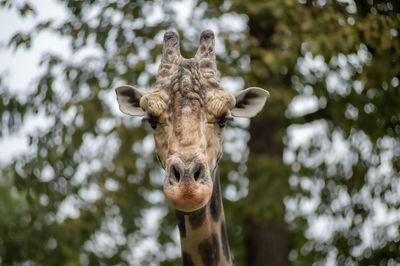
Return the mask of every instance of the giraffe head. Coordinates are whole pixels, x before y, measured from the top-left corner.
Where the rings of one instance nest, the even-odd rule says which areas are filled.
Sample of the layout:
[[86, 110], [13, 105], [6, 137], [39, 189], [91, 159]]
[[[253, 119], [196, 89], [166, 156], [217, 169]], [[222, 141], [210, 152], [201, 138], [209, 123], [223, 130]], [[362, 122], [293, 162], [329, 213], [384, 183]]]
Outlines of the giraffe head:
[[186, 212], [190, 212], [200, 209], [208, 203], [213, 190], [213, 183], [218, 162], [222, 155], [222, 146], [225, 124], [234, 117], [252, 117], [260, 111], [269, 95], [267, 91], [259, 88], [249, 88], [233, 95], [227, 92], [220, 86], [214, 49], [215, 40], [214, 33], [210, 30], [206, 30], [201, 33], [200, 40], [200, 45], [194, 58], [186, 59], [181, 56], [179, 46], [179, 38], [177, 34], [171, 31], [165, 32], [164, 39], [163, 54], [156, 81], [153, 90], [149, 92], [145, 92], [131, 86], [123, 86], [116, 88], [117, 97], [120, 109], [123, 113], [133, 116], [143, 116], [153, 130], [156, 147], [156, 153], [162, 166], [165, 170], [164, 192], [168, 200], [176, 209]]

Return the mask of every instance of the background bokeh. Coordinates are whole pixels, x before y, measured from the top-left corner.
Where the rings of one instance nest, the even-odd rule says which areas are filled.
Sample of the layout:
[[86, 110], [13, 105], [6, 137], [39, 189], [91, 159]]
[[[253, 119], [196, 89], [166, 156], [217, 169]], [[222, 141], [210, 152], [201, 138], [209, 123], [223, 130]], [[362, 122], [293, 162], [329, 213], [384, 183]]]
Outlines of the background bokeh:
[[333, 265], [400, 265], [400, 86], [400, 41], [399, 36], [400, 2], [379, 0], [288, 0], [246, 1], [240, 0], [206, 1], [50, 0], [0, 0], [0, 93], [0, 265], [177, 265], [181, 264], [179, 241], [174, 212], [165, 200], [162, 190], [163, 173], [155, 158], [153, 139], [139, 119], [124, 116], [118, 110], [114, 89], [117, 85], [128, 84], [150, 90], [161, 58], [162, 36], [171, 27], [180, 33], [182, 56], [192, 57], [196, 51], [200, 32], [208, 27], [216, 33], [217, 63], [225, 89], [232, 92], [251, 86], [267, 88], [271, 95], [262, 113], [252, 120], [236, 119], [226, 132], [225, 153], [220, 166], [228, 234], [235, 265]]

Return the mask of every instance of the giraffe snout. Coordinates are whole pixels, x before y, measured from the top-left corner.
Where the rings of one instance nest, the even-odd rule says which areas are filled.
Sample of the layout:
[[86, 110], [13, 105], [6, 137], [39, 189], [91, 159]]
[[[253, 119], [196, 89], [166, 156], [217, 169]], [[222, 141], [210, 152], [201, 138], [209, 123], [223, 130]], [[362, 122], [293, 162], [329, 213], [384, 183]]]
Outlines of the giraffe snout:
[[208, 202], [211, 196], [213, 186], [211, 178], [207, 173], [206, 164], [199, 161], [191, 161], [186, 163], [180, 160], [176, 160], [171, 163], [167, 169], [167, 175], [164, 184], [164, 192], [169, 202], [177, 209], [186, 212], [194, 211], [205, 206]]

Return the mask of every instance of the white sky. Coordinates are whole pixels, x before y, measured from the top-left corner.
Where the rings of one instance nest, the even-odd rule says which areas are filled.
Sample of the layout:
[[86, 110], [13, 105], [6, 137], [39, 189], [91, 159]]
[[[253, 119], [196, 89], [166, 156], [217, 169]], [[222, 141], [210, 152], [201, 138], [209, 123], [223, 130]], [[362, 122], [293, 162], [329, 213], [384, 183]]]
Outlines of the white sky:
[[[0, 73], [5, 73], [6, 80], [5, 81], [12, 91], [18, 94], [32, 91], [31, 87], [31, 83], [36, 76], [40, 73], [39, 63], [41, 55], [46, 52], [52, 51], [63, 54], [68, 55], [69, 47], [66, 41], [62, 41], [59, 37], [47, 33], [39, 35], [32, 44], [32, 48], [28, 50], [24, 49], [19, 49], [15, 51], [3, 48], [0, 49]], [[0, 16], [2, 23], [0, 23], [0, 43], [6, 46], [7, 40], [11, 39], [12, 34], [18, 31], [29, 31], [39, 20], [52, 18], [59, 21], [66, 16], [64, 9], [60, 7], [57, 1], [45, 0], [35, 0], [33, 3], [38, 13], [36, 17], [29, 15], [25, 19], [21, 19], [17, 13], [9, 10], [0, 9]], [[0, 139], [0, 164], [4, 164], [10, 162], [15, 155], [28, 151], [28, 140], [26, 136], [27, 132], [33, 132], [35, 128], [47, 126], [48, 122], [44, 117], [37, 117], [31, 116], [21, 130], [11, 136], [6, 136]]]
[[[10, 51], [0, 50], [0, 73], [7, 71], [9, 84], [12, 84], [12, 89], [27, 90], [29, 86], [29, 82], [38, 74], [38, 64], [41, 56], [44, 52], [55, 51], [67, 55], [69, 50], [69, 47], [66, 42], [61, 41], [59, 37], [45, 33], [40, 35], [33, 43], [31, 50], [24, 50], [20, 49], [15, 52]], [[4, 22], [0, 24], [0, 42], [4, 44], [16, 31], [29, 31], [39, 20], [48, 19], [54, 19], [60, 21], [67, 16], [64, 10], [57, 1], [47, 0], [37, 0], [32, 2], [38, 12], [36, 17], [30, 15], [23, 19], [20, 18], [17, 13], [9, 10], [0, 10], [0, 18]]]

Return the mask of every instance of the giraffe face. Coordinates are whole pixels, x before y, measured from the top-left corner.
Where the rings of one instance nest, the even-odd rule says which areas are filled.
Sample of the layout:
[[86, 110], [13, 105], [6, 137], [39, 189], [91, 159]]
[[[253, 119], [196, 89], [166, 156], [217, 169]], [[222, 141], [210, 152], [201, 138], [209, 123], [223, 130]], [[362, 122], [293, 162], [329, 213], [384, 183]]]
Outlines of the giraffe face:
[[156, 152], [159, 159], [166, 172], [164, 184], [164, 190], [166, 197], [175, 208], [182, 211], [193, 211], [203, 207], [210, 199], [213, 188], [213, 178], [218, 162], [222, 155], [222, 144], [226, 122], [231, 116], [230, 111], [235, 105], [235, 98], [230, 94], [222, 90], [209, 89], [209, 83], [203, 75], [198, 63], [192, 59], [185, 59], [177, 66], [177, 70], [167, 82], [162, 83], [167, 87], [161, 88], [159, 92], [144, 96], [140, 103], [151, 126], [156, 144]]
[[215, 173], [218, 162], [222, 155], [222, 146], [225, 127], [228, 121], [234, 116], [250, 117], [256, 114], [263, 106], [269, 93], [259, 88], [250, 88], [234, 95], [228, 93], [220, 86], [215, 64], [215, 56], [210, 58], [210, 53], [213, 54], [214, 34], [210, 31], [204, 31], [200, 39], [200, 47], [195, 58], [187, 59], [173, 55], [177, 53], [176, 46], [177, 34], [167, 32], [164, 37], [163, 59], [160, 66], [155, 87], [151, 92], [147, 93], [130, 86], [123, 86], [116, 89], [120, 110], [128, 115], [141, 116], [150, 123], [154, 137], [156, 146], [156, 152], [162, 166], [165, 170], [164, 191], [167, 199], [173, 207], [181, 211], [190, 212], [200, 209], [208, 203], [212, 193]]

